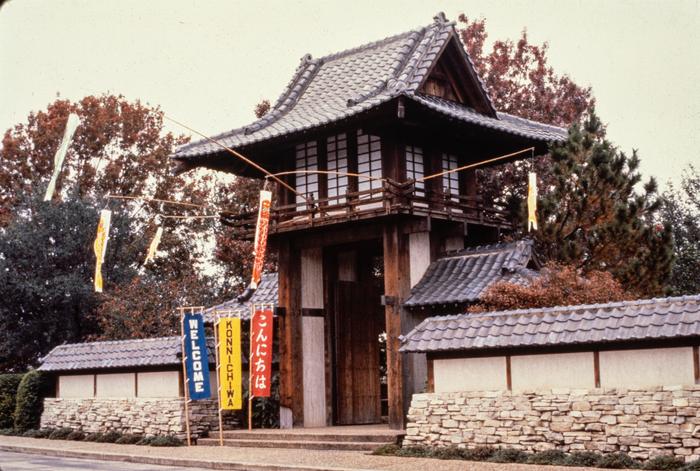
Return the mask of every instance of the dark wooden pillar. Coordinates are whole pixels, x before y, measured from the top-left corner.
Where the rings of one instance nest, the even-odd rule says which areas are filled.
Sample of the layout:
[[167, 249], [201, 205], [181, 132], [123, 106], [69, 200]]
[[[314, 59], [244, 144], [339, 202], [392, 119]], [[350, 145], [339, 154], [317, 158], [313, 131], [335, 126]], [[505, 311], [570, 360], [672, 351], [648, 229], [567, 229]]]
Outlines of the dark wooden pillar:
[[405, 313], [402, 308], [402, 304], [410, 293], [410, 273], [408, 243], [408, 235], [403, 232], [399, 222], [390, 222], [384, 228], [383, 236], [384, 264], [385, 311], [387, 342], [387, 369], [389, 421], [390, 428], [401, 429], [405, 427], [405, 408], [408, 403], [406, 396], [411, 394], [405, 388], [411, 373], [408, 369], [410, 365], [402, 360], [402, 355], [399, 351], [400, 344], [399, 337], [402, 333], [402, 326], [405, 322]]
[[300, 257], [299, 251], [292, 248], [289, 240], [281, 240], [278, 247], [279, 307], [283, 309], [283, 316], [279, 319], [280, 359], [280, 406], [291, 409], [294, 426], [303, 426], [303, 374], [301, 310]]

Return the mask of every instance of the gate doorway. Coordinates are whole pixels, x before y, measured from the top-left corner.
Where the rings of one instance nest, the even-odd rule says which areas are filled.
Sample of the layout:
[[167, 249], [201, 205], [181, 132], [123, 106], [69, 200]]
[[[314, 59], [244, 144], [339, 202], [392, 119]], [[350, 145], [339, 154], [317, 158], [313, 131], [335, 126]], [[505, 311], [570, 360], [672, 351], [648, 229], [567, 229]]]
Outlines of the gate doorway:
[[383, 291], [381, 248], [374, 245], [368, 247], [364, 245], [355, 249], [337, 251], [334, 257], [337, 262], [334, 279], [330, 280], [329, 301], [332, 310], [333, 382], [333, 421], [334, 425], [377, 424], [382, 422], [382, 402], [387, 391], [382, 385], [385, 357], [381, 352], [380, 340], [385, 328], [384, 309], [380, 302]]

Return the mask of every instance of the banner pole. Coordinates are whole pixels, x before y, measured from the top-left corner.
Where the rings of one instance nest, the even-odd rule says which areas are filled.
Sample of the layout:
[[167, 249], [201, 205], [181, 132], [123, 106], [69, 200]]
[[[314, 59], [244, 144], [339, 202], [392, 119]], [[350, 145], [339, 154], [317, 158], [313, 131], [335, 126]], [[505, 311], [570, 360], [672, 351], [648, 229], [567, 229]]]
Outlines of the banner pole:
[[252, 379], [253, 371], [252, 373], [253, 363], [253, 352], [252, 348], [253, 342], [253, 320], [255, 313], [255, 307], [254, 303], [251, 307], [251, 314], [249, 324], [249, 390], [248, 413], [248, 431], [252, 430], [252, 420], [253, 410], [252, 406], [253, 402]]
[[180, 312], [181, 336], [181, 353], [183, 373], [183, 386], [185, 398], [185, 417], [187, 440], [187, 445], [191, 447], [191, 439], [189, 417], [189, 402], [188, 379], [186, 367], [186, 354], [184, 336], [184, 308], [179, 308]]
[[221, 368], [219, 356], [219, 343], [218, 330], [220, 319], [217, 311], [215, 315], [214, 331], [215, 345], [216, 373], [217, 383], [217, 397], [218, 411], [219, 433], [219, 438], [220, 446], [224, 446], [223, 435], [223, 422], [222, 418], [221, 395], [221, 389], [222, 387], [220, 379], [220, 368]]

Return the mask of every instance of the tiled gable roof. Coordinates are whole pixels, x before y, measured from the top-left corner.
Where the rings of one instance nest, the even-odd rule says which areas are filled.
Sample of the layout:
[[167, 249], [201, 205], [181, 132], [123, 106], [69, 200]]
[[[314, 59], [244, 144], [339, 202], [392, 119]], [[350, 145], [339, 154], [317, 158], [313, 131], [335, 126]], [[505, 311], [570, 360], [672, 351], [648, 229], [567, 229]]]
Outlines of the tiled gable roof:
[[670, 339], [700, 336], [700, 295], [688, 296], [596, 304], [494, 312], [477, 314], [462, 314], [432, 317], [425, 320], [403, 338], [401, 351], [411, 352], [468, 351], [473, 350], [540, 346], [539, 347], [657, 339]]
[[[177, 336], [169, 337], [112, 341], [103, 341], [58, 345], [42, 359], [39, 370], [46, 371], [63, 371], [126, 368], [134, 368], [154, 366], [176, 366], [181, 365], [181, 338]], [[214, 363], [214, 357], [212, 345], [208, 345], [210, 362]]]
[[[272, 108], [265, 116], [250, 125], [217, 135], [214, 139], [229, 147], [240, 148], [248, 145], [325, 125], [354, 116], [400, 96], [406, 97], [458, 120], [541, 141], [560, 140], [566, 136], [566, 130], [522, 119], [514, 120], [503, 114], [497, 114], [481, 80], [459, 39], [453, 23], [449, 22], [440, 13], [431, 25], [317, 59], [308, 55], [304, 56], [292, 79]], [[418, 94], [418, 90], [447, 44], [452, 41], [456, 43], [476, 84], [478, 94], [489, 112], [480, 115], [466, 106], [443, 100], [433, 100]], [[220, 152], [221, 148], [211, 141], [201, 140], [180, 147], [172, 157], [187, 167], [203, 164], [200, 157]]]
[[420, 281], [412, 288], [410, 297], [405, 301], [404, 306], [413, 307], [467, 303], [477, 301], [485, 290], [494, 283], [501, 281], [524, 283], [537, 273], [527, 268], [532, 259], [532, 242], [527, 239], [515, 242], [474, 247], [450, 254], [431, 263]]
[[262, 275], [260, 284], [249, 299], [245, 301], [239, 301], [237, 297], [218, 305], [207, 308], [204, 313], [206, 322], [214, 322], [215, 311], [238, 311], [240, 318], [246, 320], [250, 319], [251, 309], [253, 304], [266, 304], [277, 305], [278, 299], [278, 273], [267, 273]]

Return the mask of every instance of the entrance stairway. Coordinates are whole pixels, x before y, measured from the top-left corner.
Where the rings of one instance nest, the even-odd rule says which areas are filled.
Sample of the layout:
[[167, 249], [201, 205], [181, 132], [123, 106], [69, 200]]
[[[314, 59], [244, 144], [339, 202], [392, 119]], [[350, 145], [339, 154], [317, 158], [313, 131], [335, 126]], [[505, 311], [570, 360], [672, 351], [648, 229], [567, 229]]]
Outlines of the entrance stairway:
[[[224, 431], [224, 446], [238, 447], [275, 448], [321, 450], [362, 451], [371, 451], [383, 445], [397, 443], [404, 432], [389, 429], [385, 426], [345, 426], [309, 429], [277, 429]], [[209, 438], [202, 438], [197, 441], [197, 445], [219, 446], [218, 432], [211, 432]]]

